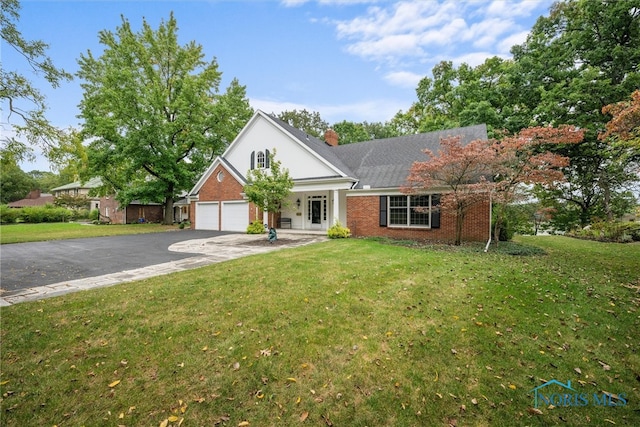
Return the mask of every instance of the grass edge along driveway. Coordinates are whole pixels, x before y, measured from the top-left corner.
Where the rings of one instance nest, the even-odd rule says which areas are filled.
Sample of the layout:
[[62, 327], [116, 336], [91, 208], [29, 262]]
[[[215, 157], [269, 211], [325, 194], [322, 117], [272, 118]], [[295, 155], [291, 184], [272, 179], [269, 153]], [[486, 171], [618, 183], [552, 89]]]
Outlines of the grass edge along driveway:
[[[168, 276], [2, 308], [0, 389], [3, 425], [225, 425], [230, 426], [309, 425], [322, 426], [437, 425], [640, 425], [639, 282], [637, 269], [640, 246], [598, 243], [559, 237], [519, 238], [520, 242], [545, 249], [546, 255], [516, 256], [481, 252], [481, 247], [406, 247], [382, 241], [353, 239], [333, 241], [241, 259]], [[551, 380], [571, 384], [573, 397], [565, 404], [535, 406], [533, 389]], [[568, 394], [554, 384], [545, 390], [546, 397]]]
[[109, 236], [116, 235], [136, 234], [169, 231], [178, 229], [177, 225], [147, 224], [105, 225], [97, 225], [81, 223], [71, 223], [50, 223], [28, 224], [5, 224], [0, 226], [0, 244], [19, 243], [66, 239]]

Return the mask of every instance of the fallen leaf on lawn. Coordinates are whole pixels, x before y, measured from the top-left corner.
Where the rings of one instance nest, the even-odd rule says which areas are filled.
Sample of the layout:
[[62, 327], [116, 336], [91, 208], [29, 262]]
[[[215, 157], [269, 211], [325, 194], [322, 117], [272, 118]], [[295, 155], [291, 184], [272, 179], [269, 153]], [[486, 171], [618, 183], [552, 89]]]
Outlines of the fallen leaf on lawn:
[[245, 427], [250, 425], [251, 424], [247, 421], [243, 421], [238, 424], [238, 427]]
[[201, 397], [199, 398], [194, 399], [195, 402], [199, 403], [203, 403], [205, 400], [205, 398]]
[[233, 370], [239, 370], [240, 366], [240, 363], [239, 362], [235, 362], [233, 365]]
[[108, 385], [111, 389], [112, 388], [118, 385], [121, 381], [120, 380], [116, 380], [114, 381]]
[[530, 414], [535, 415], [542, 415], [543, 413], [540, 409], [531, 407], [530, 406], [527, 410]]
[[510, 384], [508, 387], [513, 390], [515, 390], [517, 388], [514, 384]]
[[309, 413], [310, 412], [307, 411], [303, 412], [300, 416], [300, 421], [303, 422], [308, 418]]
[[435, 394], [441, 399], [443, 398], [442, 394], [436, 392]]
[[581, 375], [582, 373], [580, 368], [576, 367], [575, 369], [574, 367], [574, 371], [579, 374]]
[[612, 368], [609, 365], [601, 361], [599, 361], [599, 362], [605, 371], [608, 371]]
[[288, 380], [286, 381], [293, 382], [295, 382], [293, 383], [297, 382], [296, 378], [290, 377], [286, 379]]
[[453, 349], [451, 349], [451, 353], [453, 354], [457, 354], [457, 350]]
[[208, 346], [206, 346], [202, 348], [202, 351], [207, 351], [208, 350]]
[[171, 422], [175, 422], [179, 420], [179, 417], [175, 416], [176, 415], [172, 415], [168, 417], [168, 421]]
[[299, 404], [301, 402], [301, 398], [299, 395], [296, 401], [296, 404]]
[[262, 349], [264, 350], [260, 350], [260, 355], [263, 356], [270, 356], [271, 354], [271, 350], [269, 349]]
[[166, 420], [161, 421], [159, 425], [159, 427], [167, 427], [169, 422], [168, 419], [164, 419]]
[[439, 377], [439, 376], [437, 371], [436, 371], [434, 380], [432, 381], [437, 382]]
[[121, 413], [120, 413], [118, 417], [119, 419], [123, 419], [125, 416], [124, 412], [123, 412]]
[[478, 403], [478, 402], [476, 398], [472, 398], [471, 400], [472, 404], [477, 405]]
[[10, 382], [10, 380], [7, 380], [0, 382], [0, 385], [5, 385]]
[[607, 419], [605, 419], [603, 420], [607, 422], [615, 425], [616, 424], [613, 420]]
[[462, 413], [466, 411], [466, 406], [463, 404], [462, 404], [459, 409], [461, 413]]

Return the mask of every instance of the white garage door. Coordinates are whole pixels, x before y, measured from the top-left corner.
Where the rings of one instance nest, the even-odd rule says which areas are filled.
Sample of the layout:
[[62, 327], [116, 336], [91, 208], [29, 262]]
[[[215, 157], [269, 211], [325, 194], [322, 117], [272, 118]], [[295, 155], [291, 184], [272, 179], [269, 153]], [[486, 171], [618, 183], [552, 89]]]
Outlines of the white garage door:
[[219, 230], [219, 202], [197, 202], [196, 205], [196, 221], [195, 228], [201, 230]]
[[237, 231], [246, 232], [249, 221], [249, 211], [247, 202], [223, 202], [222, 209], [222, 231]]

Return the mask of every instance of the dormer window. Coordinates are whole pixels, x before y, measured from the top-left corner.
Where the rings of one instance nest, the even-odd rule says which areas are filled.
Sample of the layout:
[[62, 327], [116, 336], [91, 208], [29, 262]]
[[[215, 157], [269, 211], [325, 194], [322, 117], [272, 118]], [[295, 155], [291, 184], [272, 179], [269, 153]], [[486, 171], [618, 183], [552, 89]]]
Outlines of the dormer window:
[[270, 154], [268, 149], [264, 151], [252, 152], [250, 162], [251, 166], [250, 167], [251, 170], [258, 168], [259, 169], [266, 169], [270, 168]]

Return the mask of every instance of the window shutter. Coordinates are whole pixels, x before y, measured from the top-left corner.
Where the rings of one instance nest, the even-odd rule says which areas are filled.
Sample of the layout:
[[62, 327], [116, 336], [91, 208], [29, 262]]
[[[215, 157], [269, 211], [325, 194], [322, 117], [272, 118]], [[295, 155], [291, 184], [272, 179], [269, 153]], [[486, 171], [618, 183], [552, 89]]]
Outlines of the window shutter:
[[387, 196], [380, 196], [379, 217], [379, 226], [382, 227], [386, 227], [387, 225]]
[[266, 150], [265, 151], [265, 168], [270, 168], [270, 153], [268, 149]]
[[250, 167], [251, 170], [255, 169], [255, 152], [254, 150], [251, 154]]
[[431, 224], [431, 228], [440, 228], [440, 194], [433, 194], [431, 197], [431, 219], [430, 217]]

